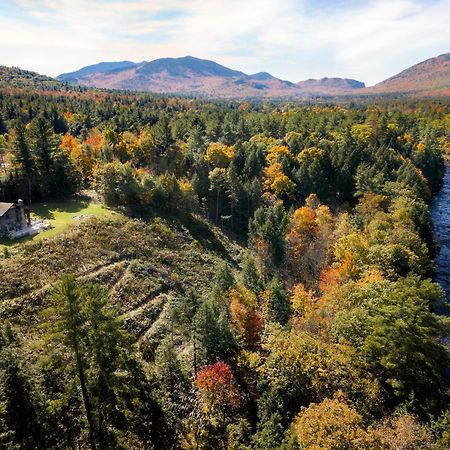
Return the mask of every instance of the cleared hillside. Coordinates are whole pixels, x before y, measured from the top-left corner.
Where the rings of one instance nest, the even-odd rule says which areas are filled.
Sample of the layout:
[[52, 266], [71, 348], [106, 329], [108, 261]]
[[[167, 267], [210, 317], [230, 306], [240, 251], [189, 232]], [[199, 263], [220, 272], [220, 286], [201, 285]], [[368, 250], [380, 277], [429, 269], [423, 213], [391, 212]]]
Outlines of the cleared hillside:
[[200, 219], [191, 218], [184, 221], [157, 218], [146, 221], [129, 219], [117, 214], [115, 218], [91, 218], [58, 237], [24, 245], [21, 252], [13, 257], [0, 259], [0, 319], [10, 319], [32, 342], [40, 333], [39, 326], [42, 320], [41, 312], [50, 305], [49, 288], [65, 273], [72, 273], [84, 280], [94, 281], [110, 288], [112, 304], [125, 319], [126, 328], [138, 339], [146, 341], [145, 348], [152, 347], [152, 342], [156, 345], [167, 331], [166, 310], [170, 300], [192, 289], [200, 293], [208, 293], [217, 264], [224, 260], [235, 266], [241, 248], [229, 240], [217, 229]]

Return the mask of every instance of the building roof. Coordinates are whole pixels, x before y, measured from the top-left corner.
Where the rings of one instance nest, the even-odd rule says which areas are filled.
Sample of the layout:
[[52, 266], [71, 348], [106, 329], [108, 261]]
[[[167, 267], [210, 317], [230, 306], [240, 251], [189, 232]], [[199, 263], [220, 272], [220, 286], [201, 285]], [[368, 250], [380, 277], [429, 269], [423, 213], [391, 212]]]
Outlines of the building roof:
[[0, 217], [2, 217], [10, 208], [14, 206], [14, 204], [12, 203], [4, 203], [0, 202]]

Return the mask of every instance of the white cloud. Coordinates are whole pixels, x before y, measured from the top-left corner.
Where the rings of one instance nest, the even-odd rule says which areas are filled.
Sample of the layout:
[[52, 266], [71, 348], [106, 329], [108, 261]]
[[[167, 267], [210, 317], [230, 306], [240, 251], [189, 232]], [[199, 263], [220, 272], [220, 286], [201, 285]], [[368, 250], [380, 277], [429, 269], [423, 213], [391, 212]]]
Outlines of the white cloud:
[[309, 77], [344, 76], [361, 79], [369, 84], [379, 81], [421, 60], [449, 50], [450, 36], [450, 0], [384, 0], [355, 3], [353, 7], [339, 8], [330, 0], [330, 7], [314, 8], [313, 0], [144, 0], [119, 1], [115, 0], [16, 0], [17, 10], [13, 9], [11, 0], [0, 0], [0, 63], [19, 66], [54, 75], [100, 61], [129, 59], [137, 61], [153, 59], [157, 57], [191, 55], [213, 59], [235, 68], [249, 72], [268, 70], [277, 76], [295, 81]]

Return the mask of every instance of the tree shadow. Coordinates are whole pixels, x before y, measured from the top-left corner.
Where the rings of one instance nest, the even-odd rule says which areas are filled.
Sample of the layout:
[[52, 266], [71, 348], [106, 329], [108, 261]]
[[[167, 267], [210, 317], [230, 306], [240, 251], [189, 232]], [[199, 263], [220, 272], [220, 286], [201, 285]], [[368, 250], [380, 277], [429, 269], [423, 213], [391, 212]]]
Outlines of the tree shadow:
[[21, 238], [17, 239], [0, 238], [0, 252], [2, 251], [1, 246], [8, 248], [12, 248], [18, 245], [32, 240], [36, 236], [34, 235], [30, 236], [25, 236]]
[[207, 223], [191, 215], [185, 217], [180, 221], [196, 241], [205, 249], [219, 254], [222, 258], [227, 260], [230, 264], [234, 266], [235, 262], [230, 256], [228, 251], [220, 241]]
[[37, 203], [31, 207], [31, 212], [36, 216], [45, 220], [51, 220], [55, 218], [54, 212], [76, 213], [88, 207], [89, 205], [89, 198], [85, 197], [80, 197], [75, 199], [66, 201], [50, 202]]
[[173, 228], [180, 231], [187, 230], [195, 241], [204, 249], [216, 254], [228, 262], [233, 266], [236, 266], [236, 263], [230, 255], [228, 251], [213, 231], [210, 225], [205, 221], [190, 214], [180, 212], [174, 213], [157, 211], [139, 207], [127, 208], [127, 214], [132, 217], [138, 218], [147, 221], [157, 217], [160, 217], [168, 221]]

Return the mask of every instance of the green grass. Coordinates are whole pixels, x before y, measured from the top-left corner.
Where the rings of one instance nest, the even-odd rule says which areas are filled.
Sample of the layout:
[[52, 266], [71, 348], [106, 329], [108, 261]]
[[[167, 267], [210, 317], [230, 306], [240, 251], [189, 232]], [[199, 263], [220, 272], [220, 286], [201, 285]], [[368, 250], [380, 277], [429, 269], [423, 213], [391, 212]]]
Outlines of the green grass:
[[15, 240], [4, 239], [0, 239], [0, 252], [7, 248], [11, 249], [20, 246], [23, 242], [36, 241], [55, 236], [71, 226], [80, 222], [79, 220], [74, 220], [74, 216], [85, 215], [90, 216], [103, 217], [111, 215], [112, 211], [108, 209], [101, 204], [93, 202], [87, 197], [58, 202], [48, 202], [36, 203], [32, 205], [32, 219], [41, 219], [48, 220], [53, 227], [33, 236], [27, 236], [23, 238]]

